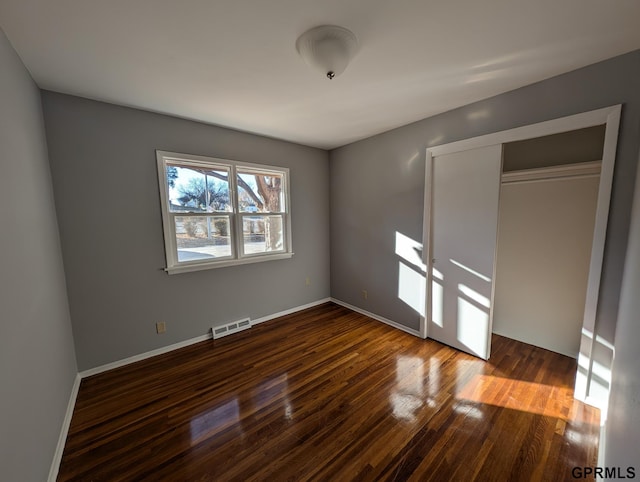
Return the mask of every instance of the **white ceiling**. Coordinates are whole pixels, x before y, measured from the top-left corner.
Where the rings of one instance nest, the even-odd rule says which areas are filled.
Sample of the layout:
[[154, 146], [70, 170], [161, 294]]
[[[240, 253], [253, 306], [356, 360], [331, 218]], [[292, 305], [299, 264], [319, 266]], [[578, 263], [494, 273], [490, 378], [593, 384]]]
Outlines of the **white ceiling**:
[[[323, 148], [332, 148], [610, 57], [640, 48], [640, 0], [625, 0], [143, 0], [0, 0], [0, 25], [41, 88], [179, 116]], [[360, 40], [360, 50], [343, 75], [331, 81], [309, 69], [295, 51], [295, 41], [306, 29], [323, 24], [336, 24], [351, 29]]]

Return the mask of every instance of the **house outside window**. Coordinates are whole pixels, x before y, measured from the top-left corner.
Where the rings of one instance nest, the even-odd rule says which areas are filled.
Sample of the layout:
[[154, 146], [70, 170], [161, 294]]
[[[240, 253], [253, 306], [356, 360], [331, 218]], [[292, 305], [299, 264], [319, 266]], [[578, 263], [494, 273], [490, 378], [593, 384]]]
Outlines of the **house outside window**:
[[287, 258], [292, 257], [289, 184], [289, 170], [285, 168], [161, 151], [157, 151], [157, 159], [166, 255], [166, 272], [175, 273]]

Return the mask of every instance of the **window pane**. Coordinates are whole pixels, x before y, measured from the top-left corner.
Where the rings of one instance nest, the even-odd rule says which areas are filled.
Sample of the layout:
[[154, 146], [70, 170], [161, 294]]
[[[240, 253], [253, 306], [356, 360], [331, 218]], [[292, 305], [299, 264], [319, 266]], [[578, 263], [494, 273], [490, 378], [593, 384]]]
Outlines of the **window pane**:
[[199, 260], [212, 260], [223, 257], [230, 257], [232, 254], [230, 234], [230, 221], [228, 216], [175, 216], [175, 225], [177, 252], [179, 262]]
[[247, 170], [238, 169], [238, 175], [237, 179], [238, 189], [238, 203], [240, 212], [285, 212], [283, 185], [284, 184], [283, 174], [279, 172], [258, 173]]
[[243, 232], [244, 254], [264, 253], [284, 250], [283, 221], [281, 216], [245, 216], [243, 219]]
[[212, 168], [184, 166], [167, 164], [166, 169], [166, 178], [171, 212], [199, 212], [232, 211], [229, 197], [229, 190], [228, 171], [223, 168], [218, 169]]

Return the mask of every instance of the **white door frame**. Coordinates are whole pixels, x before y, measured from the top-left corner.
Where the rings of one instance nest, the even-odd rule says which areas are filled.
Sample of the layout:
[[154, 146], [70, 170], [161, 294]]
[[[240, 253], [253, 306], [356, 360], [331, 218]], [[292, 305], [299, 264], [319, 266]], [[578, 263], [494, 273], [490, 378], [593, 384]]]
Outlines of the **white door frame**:
[[[583, 335], [581, 339], [575, 390], [575, 398], [587, 401], [593, 366], [592, 354], [595, 335], [596, 315], [598, 303], [611, 194], [621, 110], [621, 104], [503, 131], [427, 148], [426, 153], [424, 213], [423, 222], [423, 262], [427, 267], [425, 316], [420, 319], [420, 337], [427, 338], [427, 317], [431, 312], [431, 280], [432, 191], [433, 158], [442, 155], [492, 145], [518, 141], [566, 132], [605, 124], [605, 137], [596, 211], [596, 215], [583, 322]], [[589, 402], [598, 406], [606, 406], [607, 401], [590, 399]], [[587, 372], [581, 373], [581, 367]]]

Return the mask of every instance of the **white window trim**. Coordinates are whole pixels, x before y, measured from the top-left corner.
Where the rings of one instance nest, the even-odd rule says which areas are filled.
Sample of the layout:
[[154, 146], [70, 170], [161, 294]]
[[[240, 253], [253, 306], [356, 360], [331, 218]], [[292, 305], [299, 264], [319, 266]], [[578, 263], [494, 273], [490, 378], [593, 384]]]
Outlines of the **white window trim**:
[[[294, 255], [292, 246], [291, 231], [289, 169], [282, 167], [250, 163], [239, 161], [156, 150], [165, 250], [166, 265], [164, 269], [168, 274], [173, 274], [203, 270], [290, 258]], [[200, 213], [205, 216], [229, 216], [230, 222], [229, 228], [232, 233], [231, 256], [212, 261], [197, 260], [179, 262], [177, 256], [176, 233], [169, 207], [169, 199], [168, 186], [166, 178], [166, 164], [171, 162], [186, 165], [190, 164], [224, 168], [229, 172], [229, 199], [233, 210], [228, 212]], [[275, 252], [243, 254], [243, 227], [242, 219], [246, 216], [265, 216], [271, 213], [246, 213], [240, 212], [238, 204], [236, 174], [238, 169], [244, 170], [282, 173], [284, 186], [284, 212], [272, 213], [283, 218], [283, 234], [284, 250]]]

